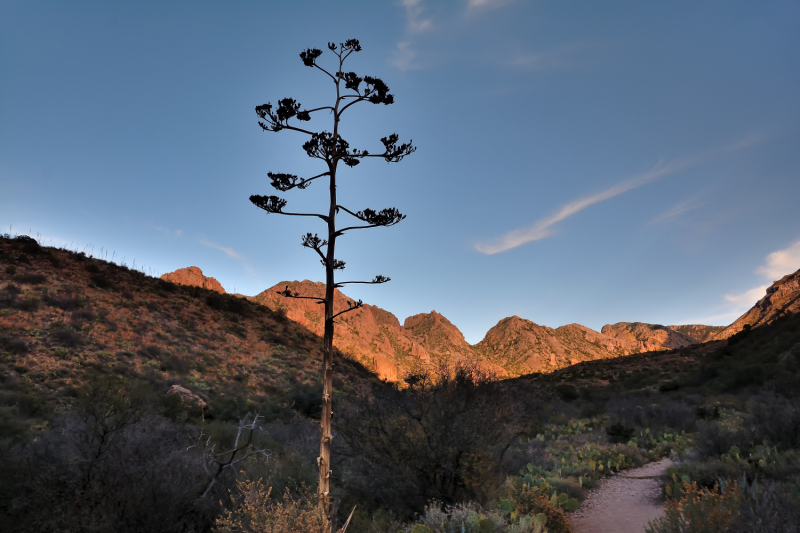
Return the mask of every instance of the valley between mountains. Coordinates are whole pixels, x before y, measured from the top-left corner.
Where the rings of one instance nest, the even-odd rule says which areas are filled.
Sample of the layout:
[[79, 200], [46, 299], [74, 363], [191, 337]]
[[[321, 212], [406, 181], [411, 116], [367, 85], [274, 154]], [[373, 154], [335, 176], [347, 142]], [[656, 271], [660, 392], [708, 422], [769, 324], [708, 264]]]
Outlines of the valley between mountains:
[[[396, 381], [408, 372], [438, 362], [476, 361], [487, 370], [503, 379], [533, 373], [546, 373], [582, 362], [653, 351], [683, 348], [718, 338], [725, 328], [717, 326], [697, 325], [666, 326], [636, 322], [622, 322], [604, 326], [600, 333], [577, 323], [553, 328], [516, 316], [501, 319], [476, 345], [470, 345], [456, 326], [435, 310], [410, 316], [401, 323], [395, 315], [379, 307], [366, 304], [359, 309], [340, 318], [335, 333], [334, 345], [345, 354], [372, 370], [382, 379]], [[323, 297], [325, 288], [321, 282], [303, 281], [284, 281], [248, 299], [278, 312], [320, 336], [323, 332], [323, 309], [315, 301], [282, 297], [277, 292], [286, 288], [303, 296]], [[189, 267], [161, 276], [167, 281], [224, 292], [216, 278], [204, 276], [199, 267]], [[336, 312], [347, 308], [347, 301], [353, 301], [337, 289], [335, 297]]]

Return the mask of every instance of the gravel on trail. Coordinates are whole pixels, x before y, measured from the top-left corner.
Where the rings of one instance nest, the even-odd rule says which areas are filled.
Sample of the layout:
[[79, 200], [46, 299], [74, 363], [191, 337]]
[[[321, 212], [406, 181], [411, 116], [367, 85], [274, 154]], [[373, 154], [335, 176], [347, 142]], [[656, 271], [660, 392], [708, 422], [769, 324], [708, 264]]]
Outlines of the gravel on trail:
[[627, 470], [601, 481], [596, 489], [588, 491], [586, 500], [581, 503], [579, 510], [569, 515], [571, 524], [577, 533], [643, 533], [649, 522], [663, 515], [664, 501], [658, 477], [663, 474], [673, 462], [666, 458], [636, 469]]

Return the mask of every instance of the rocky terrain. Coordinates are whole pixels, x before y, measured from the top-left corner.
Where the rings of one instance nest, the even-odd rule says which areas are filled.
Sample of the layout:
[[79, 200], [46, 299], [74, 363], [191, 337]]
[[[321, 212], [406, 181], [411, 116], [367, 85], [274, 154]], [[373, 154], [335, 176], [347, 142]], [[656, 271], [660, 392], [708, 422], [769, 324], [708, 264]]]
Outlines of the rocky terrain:
[[190, 267], [176, 270], [176, 271], [162, 275], [160, 279], [182, 285], [198, 287], [214, 291], [220, 293], [226, 293], [223, 287], [215, 278], [204, 276], [200, 268], [191, 265]]
[[800, 269], [794, 273], [785, 276], [771, 285], [766, 291], [766, 295], [749, 310], [732, 324], [715, 335], [714, 339], [718, 340], [728, 338], [742, 331], [747, 324], [753, 328], [773, 323], [777, 319], [786, 314], [800, 312]]
[[[515, 316], [501, 319], [477, 345], [470, 345], [456, 326], [438, 312], [422, 313], [406, 318], [402, 325], [396, 316], [384, 309], [366, 304], [361, 308], [340, 318], [335, 333], [334, 345], [344, 353], [378, 374], [382, 379], [397, 380], [409, 371], [441, 361], [452, 362], [463, 360], [475, 361], [500, 377], [512, 377], [534, 372], [549, 372], [582, 362], [653, 351], [680, 349], [697, 344], [726, 338], [741, 330], [746, 323], [755, 326], [769, 323], [785, 312], [796, 312], [800, 307], [800, 273], [795, 273], [775, 283], [757, 305], [728, 328], [695, 324], [666, 326], [636, 322], [622, 322], [606, 325], [598, 332], [577, 324], [552, 328]], [[315, 300], [285, 298], [277, 293], [287, 287], [304, 296], [323, 297], [325, 284], [305, 280], [282, 282], [249, 299], [286, 316], [319, 336], [323, 335], [323, 309]], [[198, 267], [189, 267], [161, 277], [177, 283], [216, 290], [216, 279], [204, 276]], [[335, 307], [337, 312], [347, 308], [350, 298], [336, 290]]]
[[[0, 380], [3, 384], [0, 405], [19, 403], [19, 398], [38, 397], [57, 403], [66, 401], [94, 370], [143, 380], [163, 394], [174, 384], [190, 391], [209, 404], [212, 413], [223, 405], [237, 403], [237, 413], [290, 403], [291, 390], [316, 387], [320, 378], [320, 343], [317, 334], [263, 306], [207, 288], [187, 287], [147, 276], [138, 271], [70, 251], [41, 247], [32, 239], [26, 238], [0, 238]], [[356, 362], [338, 355], [338, 386], [374, 379], [371, 373]], [[186, 279], [203, 281], [197, 276]]]
[[701, 343], [709, 341], [719, 332], [726, 328], [723, 326], [713, 326], [693, 324], [689, 325], [674, 325], [666, 326], [667, 328]]
[[637, 346], [640, 351], [646, 351], [681, 348], [699, 342], [668, 327], [638, 322], [620, 322], [615, 324], [603, 326], [601, 333], [628, 342]]

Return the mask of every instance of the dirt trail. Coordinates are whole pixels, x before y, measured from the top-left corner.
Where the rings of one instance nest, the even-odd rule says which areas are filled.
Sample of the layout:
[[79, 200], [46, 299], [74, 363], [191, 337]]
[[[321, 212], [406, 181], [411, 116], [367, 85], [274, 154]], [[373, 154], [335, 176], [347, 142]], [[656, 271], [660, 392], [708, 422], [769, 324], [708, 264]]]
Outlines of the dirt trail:
[[570, 521], [577, 533], [643, 533], [648, 522], [662, 515], [664, 506], [658, 476], [664, 473], [672, 463], [668, 458], [637, 469], [626, 470], [619, 474], [603, 480], [598, 488], [588, 492], [588, 497], [581, 505], [579, 510], [570, 515]]

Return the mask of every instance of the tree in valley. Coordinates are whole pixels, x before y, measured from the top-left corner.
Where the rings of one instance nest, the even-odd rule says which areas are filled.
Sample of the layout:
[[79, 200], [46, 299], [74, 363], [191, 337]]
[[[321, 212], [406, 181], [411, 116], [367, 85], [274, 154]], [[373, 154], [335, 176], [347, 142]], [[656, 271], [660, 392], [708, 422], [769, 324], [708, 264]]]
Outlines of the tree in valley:
[[[322, 173], [306, 178], [287, 173], [269, 172], [272, 187], [283, 192], [295, 189], [305, 189], [318, 179], [328, 179], [329, 205], [324, 213], [302, 213], [285, 211], [287, 201], [277, 196], [250, 195], [250, 202], [268, 213], [292, 216], [317, 217], [326, 224], [327, 234], [305, 233], [300, 243], [317, 254], [325, 268], [326, 286], [324, 298], [299, 294], [287, 288], [278, 293], [285, 297], [317, 300], [325, 309], [323, 348], [323, 381], [320, 454], [318, 458], [319, 472], [318, 494], [321, 503], [327, 507], [329, 503], [330, 483], [331, 427], [333, 376], [333, 345], [335, 318], [362, 306], [362, 301], [348, 301], [348, 308], [336, 313], [334, 309], [334, 290], [352, 283], [383, 284], [391, 279], [379, 274], [370, 281], [335, 281], [336, 271], [345, 269], [345, 262], [335, 256], [336, 239], [352, 230], [394, 226], [406, 217], [395, 208], [354, 210], [340, 204], [337, 198], [337, 179], [340, 162], [351, 169], [367, 158], [382, 158], [388, 163], [396, 163], [416, 150], [411, 143], [400, 143], [398, 135], [394, 133], [381, 139], [382, 151], [375, 153], [351, 147], [340, 133], [340, 124], [344, 112], [356, 104], [365, 103], [389, 105], [394, 103], [394, 97], [381, 79], [345, 71], [344, 64], [351, 54], [362, 50], [358, 40], [352, 39], [338, 45], [328, 42], [328, 48], [334, 55], [335, 70], [327, 70], [317, 63], [323, 52], [318, 49], [308, 49], [299, 54], [304, 65], [318, 70], [332, 82], [335, 95], [332, 105], [303, 109], [300, 103], [291, 98], [280, 99], [276, 107], [269, 103], [255, 107], [262, 130], [271, 132], [290, 131], [303, 134], [306, 139], [302, 147], [308, 156], [323, 162]], [[332, 130], [312, 131], [304, 124], [311, 121], [313, 113], [325, 112], [332, 120]], [[339, 214], [357, 220], [351, 225], [337, 226], [337, 218]]]

